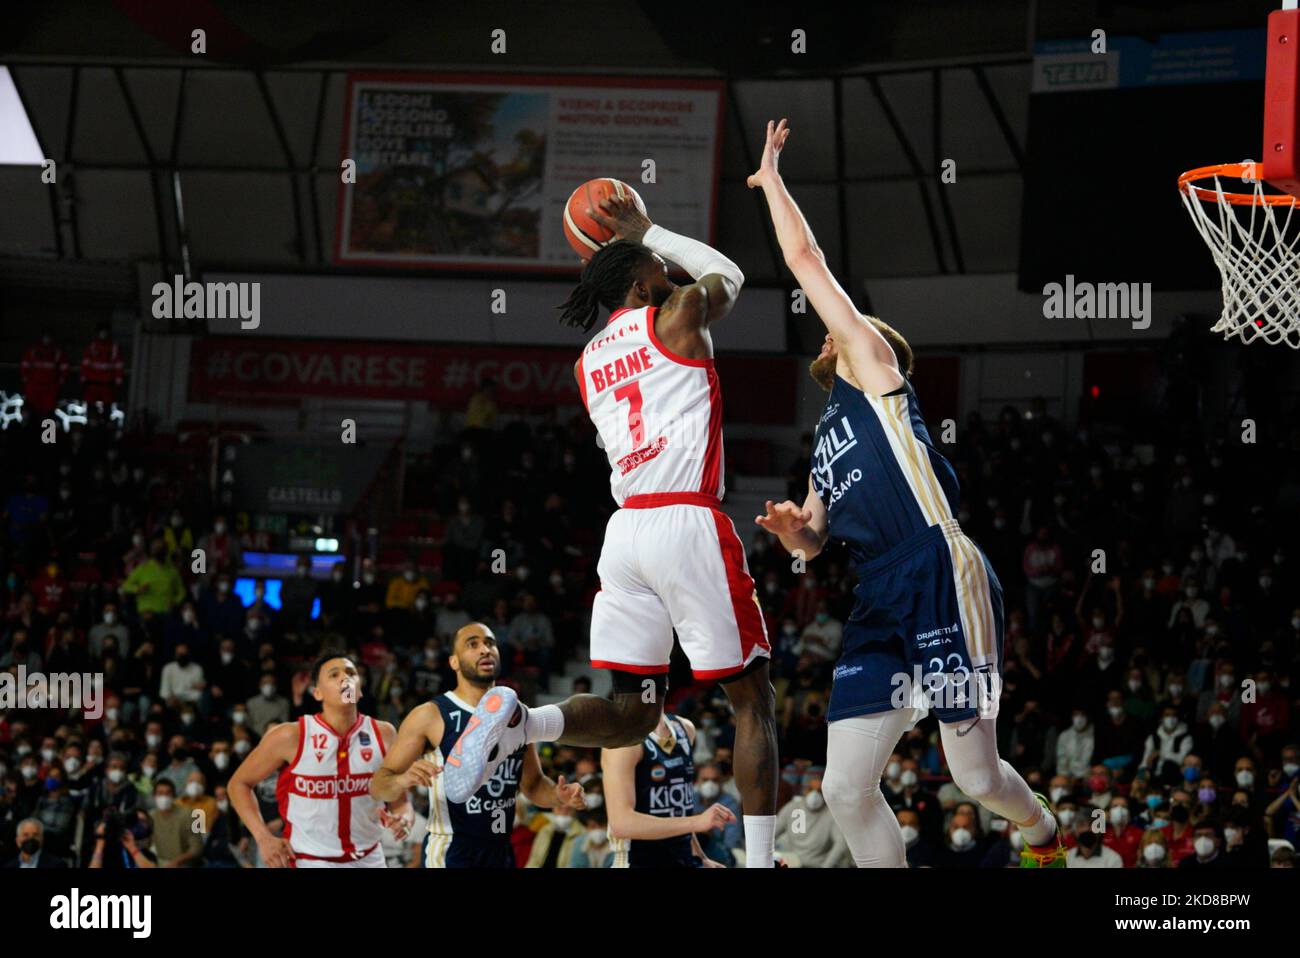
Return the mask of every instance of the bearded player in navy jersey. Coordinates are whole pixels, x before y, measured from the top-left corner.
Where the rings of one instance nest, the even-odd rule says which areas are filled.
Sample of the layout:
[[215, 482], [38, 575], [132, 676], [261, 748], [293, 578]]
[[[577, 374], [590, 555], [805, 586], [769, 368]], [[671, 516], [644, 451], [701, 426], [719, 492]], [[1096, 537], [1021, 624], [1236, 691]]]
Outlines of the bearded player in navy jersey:
[[768, 502], [758, 524], [777, 536], [787, 550], [811, 560], [831, 537], [846, 542], [858, 581], [828, 704], [828, 756], [822, 791], [859, 867], [907, 867], [901, 830], [879, 787], [883, 769], [901, 738], [932, 707], [939, 721], [945, 755], [956, 786], [995, 814], [1016, 823], [1025, 839], [1021, 867], [1065, 867], [1065, 852], [1051, 808], [997, 752], [995, 726], [1001, 687], [1003, 623], [1002, 590], [990, 563], [954, 519], [960, 494], [954, 469], [932, 444], [910, 383], [911, 349], [901, 335], [880, 320], [862, 315], [832, 275], [808, 225], [778, 174], [778, 157], [789, 132], [784, 121], [769, 125], [762, 163], [747, 185], [763, 189], [784, 258], [829, 333], [809, 372], [830, 395], [816, 430], [808, 497], [803, 505]]
[[456, 687], [414, 708], [402, 723], [381, 767], [371, 780], [371, 795], [378, 800], [391, 800], [420, 785], [429, 787], [429, 834], [424, 860], [426, 868], [512, 868], [516, 865], [510, 834], [514, 824], [516, 793], [521, 793], [538, 807], [585, 809], [584, 793], [580, 784], [553, 781], [542, 772], [535, 744], [521, 745], [495, 767], [493, 774], [464, 803], [449, 800], [441, 783], [442, 764], [486, 693], [494, 687], [502, 660], [494, 634], [484, 623], [473, 622], [459, 629], [453, 639], [449, 663], [457, 677]]

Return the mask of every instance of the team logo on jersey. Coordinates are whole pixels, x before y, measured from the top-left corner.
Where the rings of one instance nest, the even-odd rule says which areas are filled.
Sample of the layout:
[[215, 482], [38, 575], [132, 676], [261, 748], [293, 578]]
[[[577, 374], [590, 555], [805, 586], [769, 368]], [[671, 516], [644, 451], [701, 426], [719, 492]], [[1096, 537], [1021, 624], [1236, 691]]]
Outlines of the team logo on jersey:
[[369, 748], [360, 748], [360, 754], [364, 762], [370, 762], [373, 755], [373, 749]]
[[317, 761], [319, 762], [323, 761], [324, 751], [315, 751], [315, 756]]
[[658, 782], [664, 780], [667, 775], [667, 769], [661, 764], [655, 764], [650, 768], [649, 773], [651, 780]]
[[368, 733], [364, 731], [360, 731], [358, 734], [358, 739], [361, 746], [371, 746], [371, 739]]

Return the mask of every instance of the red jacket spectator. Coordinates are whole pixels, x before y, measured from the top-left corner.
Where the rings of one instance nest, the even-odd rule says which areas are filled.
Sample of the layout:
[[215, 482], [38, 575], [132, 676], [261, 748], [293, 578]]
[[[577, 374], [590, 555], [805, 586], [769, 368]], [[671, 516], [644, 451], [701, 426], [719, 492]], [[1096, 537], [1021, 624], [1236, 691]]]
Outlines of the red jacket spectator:
[[25, 403], [30, 411], [39, 415], [53, 411], [57, 402], [59, 390], [68, 375], [68, 362], [62, 350], [52, 342], [51, 334], [43, 333], [40, 342], [28, 348], [21, 361], [20, 372]]
[[1122, 830], [1112, 826], [1107, 828], [1103, 837], [1103, 845], [1110, 848], [1120, 856], [1125, 868], [1135, 868], [1139, 847], [1145, 831], [1141, 828], [1128, 823]]
[[31, 582], [30, 587], [35, 596], [37, 610], [46, 616], [52, 616], [61, 611], [69, 597], [70, 584], [63, 575], [57, 563], [51, 562], [46, 567], [42, 574]]
[[87, 403], [101, 402], [108, 406], [114, 402], [117, 389], [122, 385], [124, 366], [119, 346], [109, 338], [109, 329], [102, 325], [97, 332], [97, 337], [87, 347], [81, 361], [81, 374], [84, 390], [84, 397]]

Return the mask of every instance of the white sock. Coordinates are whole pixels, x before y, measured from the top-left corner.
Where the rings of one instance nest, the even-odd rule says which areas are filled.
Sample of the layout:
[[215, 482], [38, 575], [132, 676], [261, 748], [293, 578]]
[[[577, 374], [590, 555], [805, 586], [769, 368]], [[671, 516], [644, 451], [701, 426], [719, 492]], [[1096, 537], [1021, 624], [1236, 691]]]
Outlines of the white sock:
[[757, 816], [743, 815], [746, 858], [746, 868], [774, 868], [774, 837], [776, 816]]
[[563, 733], [565, 721], [563, 712], [558, 705], [553, 704], [528, 708], [525, 723], [525, 741], [529, 743], [557, 741]]
[[1035, 823], [1027, 827], [1021, 826], [1021, 835], [1028, 844], [1041, 847], [1052, 843], [1056, 835], [1057, 823], [1054, 817], [1040, 806], [1041, 815]]

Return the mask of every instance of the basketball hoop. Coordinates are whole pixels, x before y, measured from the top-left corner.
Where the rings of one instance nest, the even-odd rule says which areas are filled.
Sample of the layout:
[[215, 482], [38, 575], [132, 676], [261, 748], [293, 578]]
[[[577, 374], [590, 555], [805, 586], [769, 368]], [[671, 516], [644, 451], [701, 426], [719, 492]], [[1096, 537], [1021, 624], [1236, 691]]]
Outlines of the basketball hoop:
[[[1300, 350], [1300, 214], [1300, 198], [1287, 193], [1265, 193], [1261, 164], [1248, 161], [1204, 167], [1186, 172], [1179, 177], [1180, 196], [1202, 238], [1207, 243], [1221, 274], [1224, 309], [1212, 331], [1223, 333], [1225, 340], [1236, 336], [1247, 344], [1259, 338], [1270, 344], [1284, 343]], [[1250, 193], [1226, 190], [1224, 180], [1229, 187], [1244, 183], [1250, 187]], [[1198, 181], [1212, 181], [1212, 185], [1198, 186]]]

